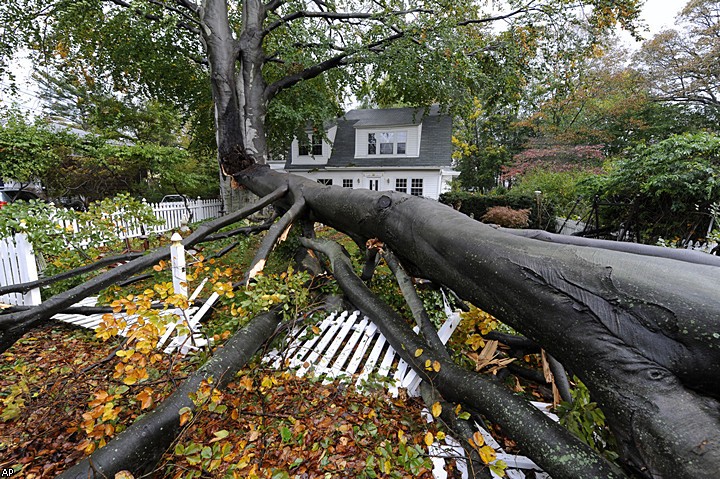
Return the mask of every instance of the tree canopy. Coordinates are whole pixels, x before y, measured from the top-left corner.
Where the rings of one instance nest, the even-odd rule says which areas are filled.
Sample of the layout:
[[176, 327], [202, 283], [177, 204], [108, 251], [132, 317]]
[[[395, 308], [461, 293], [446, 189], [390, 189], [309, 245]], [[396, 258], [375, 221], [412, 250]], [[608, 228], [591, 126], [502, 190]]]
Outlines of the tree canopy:
[[680, 30], [673, 29], [662, 32], [644, 44], [638, 55], [638, 60], [642, 66], [644, 74], [651, 80], [656, 97], [661, 100], [687, 103], [701, 107], [708, 107], [716, 116], [720, 101], [720, 71], [717, 60], [720, 55], [720, 3], [716, 0], [690, 0], [678, 17]]

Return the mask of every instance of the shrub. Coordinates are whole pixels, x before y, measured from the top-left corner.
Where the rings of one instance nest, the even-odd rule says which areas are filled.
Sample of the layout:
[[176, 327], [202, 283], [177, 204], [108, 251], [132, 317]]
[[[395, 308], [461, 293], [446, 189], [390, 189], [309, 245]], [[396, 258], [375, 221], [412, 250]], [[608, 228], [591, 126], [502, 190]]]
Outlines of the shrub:
[[484, 222], [491, 223], [510, 228], [526, 228], [529, 224], [530, 209], [523, 209], [517, 210], [509, 207], [501, 206], [496, 206], [488, 209], [488, 211], [480, 218]]
[[[465, 214], [479, 220], [487, 213], [490, 208], [498, 206], [503, 206], [518, 210], [526, 209], [530, 211], [529, 218], [529, 225], [536, 226], [538, 222], [537, 219], [537, 205], [535, 197], [530, 195], [508, 194], [491, 194], [487, 195], [465, 192], [449, 192], [441, 195], [439, 201], [444, 204], [448, 205]], [[554, 220], [549, 222], [549, 219], [554, 219], [555, 211], [552, 204], [543, 204], [543, 227], [548, 228], [554, 228]]]

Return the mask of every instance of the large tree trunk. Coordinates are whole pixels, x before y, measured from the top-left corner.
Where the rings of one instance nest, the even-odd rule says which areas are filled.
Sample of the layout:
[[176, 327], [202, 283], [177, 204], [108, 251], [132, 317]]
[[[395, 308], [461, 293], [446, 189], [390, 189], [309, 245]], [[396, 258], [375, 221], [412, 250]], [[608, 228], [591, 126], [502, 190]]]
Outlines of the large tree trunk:
[[267, 106], [262, 66], [265, 60], [262, 42], [264, 37], [263, 24], [266, 14], [263, 4], [259, 0], [243, 1], [243, 27], [240, 38], [236, 38], [228, 19], [228, 8], [225, 0], [206, 0], [202, 8], [198, 10], [203, 42], [210, 67], [210, 76], [215, 108], [216, 139], [220, 169], [220, 189], [225, 211], [234, 211], [251, 201], [249, 197], [231, 188], [230, 176], [255, 163], [264, 164], [267, 160], [266, 134], [264, 128]]
[[720, 296], [715, 289], [720, 279], [719, 268], [666, 259], [586, 247], [545, 243], [504, 233], [477, 222], [439, 203], [394, 192], [375, 192], [322, 186], [295, 176], [273, 172], [264, 167], [253, 167], [235, 178], [260, 196], [287, 182], [291, 198], [303, 197], [313, 218], [358, 238], [378, 238], [399, 256], [405, 266], [416, 275], [441, 283], [538, 343], [586, 383], [595, 399], [599, 402], [619, 440], [624, 462], [649, 477], [714, 477], [720, 468], [720, 420], [717, 400], [720, 394]]

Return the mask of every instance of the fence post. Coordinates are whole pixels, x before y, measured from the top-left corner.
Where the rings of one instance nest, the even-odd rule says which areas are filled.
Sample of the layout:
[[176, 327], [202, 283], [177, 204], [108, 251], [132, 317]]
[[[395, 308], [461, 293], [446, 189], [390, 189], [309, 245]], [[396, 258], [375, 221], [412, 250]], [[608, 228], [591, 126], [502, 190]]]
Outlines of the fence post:
[[171, 238], [172, 243], [171, 248], [171, 261], [173, 282], [174, 294], [181, 294], [187, 298], [188, 294], [186, 271], [186, 263], [184, 246], [181, 244], [182, 238], [179, 233], [175, 232]]
[[[16, 251], [19, 270], [20, 281], [23, 283], [38, 280], [38, 274], [36, 262], [32, 247], [24, 233], [15, 234]], [[23, 295], [23, 301], [24, 305], [33, 306], [41, 304], [40, 288], [36, 288]]]

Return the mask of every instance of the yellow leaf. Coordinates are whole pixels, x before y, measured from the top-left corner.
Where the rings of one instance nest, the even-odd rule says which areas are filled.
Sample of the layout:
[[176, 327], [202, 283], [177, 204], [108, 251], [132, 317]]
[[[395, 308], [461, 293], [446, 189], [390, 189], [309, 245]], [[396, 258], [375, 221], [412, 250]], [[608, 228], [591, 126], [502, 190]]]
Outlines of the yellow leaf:
[[432, 365], [432, 369], [436, 372], [439, 372], [441, 368], [441, 364], [437, 361], [433, 361]]
[[495, 450], [491, 447], [486, 445], [478, 449], [478, 452], [483, 462], [487, 464], [495, 460], [496, 458], [496, 454]]
[[437, 440], [444, 440], [446, 436], [444, 432], [442, 431], [438, 431], [435, 435]]
[[432, 406], [432, 413], [433, 417], [439, 417], [442, 411], [442, 407], [440, 403], [439, 402], [435, 402]]
[[188, 422], [192, 417], [192, 412], [190, 408], [188, 407], [184, 407], [179, 410], [180, 419], [180, 426], [182, 426]]
[[402, 444], [406, 444], [407, 439], [403, 430], [398, 430], [397, 435], [400, 443]]
[[431, 432], [427, 432], [424, 437], [424, 442], [427, 446], [431, 446], [432, 445], [434, 441], [434, 437], [432, 433]]
[[475, 448], [479, 448], [484, 445], [485, 441], [484, 442], [484, 438], [482, 435], [479, 431], [477, 431], [473, 434], [472, 438]]
[[425, 361], [425, 369], [427, 370], [431, 370], [432, 368], [432, 361], [428, 359], [428, 360]]
[[115, 474], [114, 479], [135, 479], [133, 474], [126, 470], [124, 470]]
[[238, 381], [239, 385], [246, 389], [248, 391], [252, 391], [253, 386], [253, 382], [251, 378], [244, 376], [243, 378]]
[[417, 357], [421, 356], [424, 350], [422, 348], [418, 348], [418, 350], [417, 348], [414, 354], [416, 358]]

